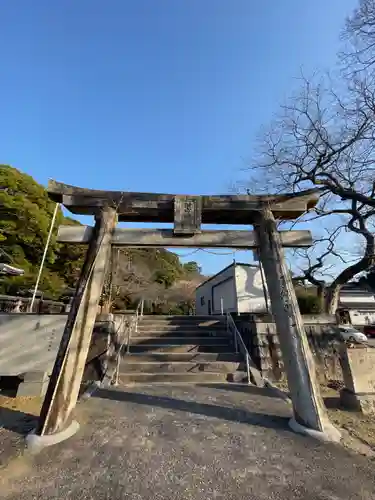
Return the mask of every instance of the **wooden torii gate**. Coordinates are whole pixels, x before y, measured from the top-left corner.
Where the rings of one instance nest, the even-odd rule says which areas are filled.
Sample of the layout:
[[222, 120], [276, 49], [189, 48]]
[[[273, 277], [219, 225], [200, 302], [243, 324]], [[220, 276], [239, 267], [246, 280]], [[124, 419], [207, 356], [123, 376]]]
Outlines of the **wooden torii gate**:
[[[112, 246], [147, 247], [224, 247], [243, 249], [257, 248], [264, 271], [278, 333], [294, 411], [293, 427], [301, 432], [305, 430], [324, 439], [338, 440], [337, 432], [328, 420], [316, 381], [315, 365], [308, 343], [290, 275], [284, 259], [283, 247], [309, 247], [312, 242], [310, 231], [277, 231], [275, 220], [293, 220], [315, 206], [319, 196], [314, 189], [302, 193], [259, 196], [242, 195], [195, 196], [91, 190], [50, 181], [48, 187], [49, 196], [55, 201], [61, 203], [74, 214], [95, 216], [95, 226], [63, 226], [59, 228], [58, 241], [68, 243], [88, 243], [86, 257], [69, 314], [41, 412], [36, 436], [52, 436], [64, 431], [70, 423], [71, 415], [77, 401], [84, 368], [111, 252]], [[118, 221], [128, 222], [173, 223], [173, 229], [129, 229], [115, 228]], [[252, 225], [255, 231], [203, 230], [202, 224]]]

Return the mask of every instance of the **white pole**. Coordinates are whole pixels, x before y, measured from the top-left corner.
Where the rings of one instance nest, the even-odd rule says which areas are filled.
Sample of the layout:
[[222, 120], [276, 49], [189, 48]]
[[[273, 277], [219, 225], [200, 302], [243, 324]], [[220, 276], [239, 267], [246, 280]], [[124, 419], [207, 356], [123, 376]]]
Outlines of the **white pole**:
[[222, 296], [220, 301], [221, 307], [221, 315], [224, 315], [224, 303], [223, 298]]
[[36, 282], [33, 293], [32, 299], [29, 308], [29, 312], [32, 312], [34, 302], [41, 277], [44, 265], [45, 260], [47, 253], [53, 230], [59, 206], [59, 203], [56, 203], [52, 219], [50, 226], [49, 232], [44, 250], [39, 270]]

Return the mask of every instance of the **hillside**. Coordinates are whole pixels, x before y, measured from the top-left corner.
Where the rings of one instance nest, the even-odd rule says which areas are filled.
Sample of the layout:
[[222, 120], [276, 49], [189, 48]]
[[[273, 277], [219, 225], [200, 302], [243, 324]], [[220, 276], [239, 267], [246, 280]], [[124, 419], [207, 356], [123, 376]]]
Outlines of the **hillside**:
[[[25, 294], [34, 286], [42, 257], [55, 205], [49, 198], [45, 188], [31, 177], [10, 166], [0, 164], [0, 261], [12, 264], [25, 270], [25, 275], [18, 277], [4, 277], [0, 279], [0, 293], [11, 294]], [[164, 249], [125, 249], [118, 249], [116, 257], [119, 264], [113, 280], [114, 285], [112, 289], [105, 288], [105, 294], [111, 294], [115, 306], [122, 308], [131, 307], [141, 297], [145, 298], [149, 307], [161, 312], [182, 311], [191, 306], [195, 287], [202, 279], [198, 265], [194, 262], [182, 264], [177, 255]], [[85, 247], [77, 245], [56, 244], [57, 227], [62, 224], [80, 224], [76, 220], [64, 216], [60, 208], [58, 213], [53, 236], [48, 251], [40, 288], [46, 298], [63, 299], [71, 295], [77, 280], [84, 258]]]

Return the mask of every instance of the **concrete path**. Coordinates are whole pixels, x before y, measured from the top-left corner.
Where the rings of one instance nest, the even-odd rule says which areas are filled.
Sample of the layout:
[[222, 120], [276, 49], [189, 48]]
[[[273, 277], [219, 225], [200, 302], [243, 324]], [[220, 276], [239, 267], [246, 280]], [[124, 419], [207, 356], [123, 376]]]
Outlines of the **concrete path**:
[[82, 425], [80, 432], [69, 441], [46, 450], [34, 457], [26, 456], [13, 459], [1, 473], [0, 498], [10, 500], [52, 499], [97, 500], [111, 499], [156, 500], [202, 499], [249, 500], [310, 500], [369, 500], [375, 498], [375, 464], [363, 457], [350, 453], [339, 445], [325, 445], [308, 438], [293, 434], [286, 425], [291, 411], [285, 402], [274, 397], [271, 392], [240, 386], [173, 386], [165, 385], [121, 390], [102, 390], [89, 400], [78, 405], [77, 416]]

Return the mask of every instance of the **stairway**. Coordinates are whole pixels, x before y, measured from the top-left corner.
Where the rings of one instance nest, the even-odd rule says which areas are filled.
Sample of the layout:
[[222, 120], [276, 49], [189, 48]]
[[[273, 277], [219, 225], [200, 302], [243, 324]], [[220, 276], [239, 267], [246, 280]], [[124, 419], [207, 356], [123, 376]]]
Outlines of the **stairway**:
[[123, 385], [134, 383], [208, 383], [243, 382], [246, 378], [241, 355], [235, 353], [232, 340], [227, 334], [225, 317], [201, 316], [150, 316], [141, 317], [138, 324], [138, 331], [133, 333], [130, 342], [130, 352], [122, 356], [119, 372], [119, 383]]

